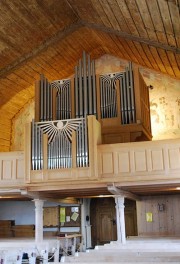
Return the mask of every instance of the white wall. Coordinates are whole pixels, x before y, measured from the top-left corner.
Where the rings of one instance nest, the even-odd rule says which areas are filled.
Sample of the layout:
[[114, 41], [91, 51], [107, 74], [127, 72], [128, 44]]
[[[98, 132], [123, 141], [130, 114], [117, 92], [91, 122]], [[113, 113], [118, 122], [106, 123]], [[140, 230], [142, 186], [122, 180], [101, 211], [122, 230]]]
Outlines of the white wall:
[[35, 224], [35, 209], [34, 202], [30, 201], [2, 201], [4, 202], [0, 202], [0, 220], [15, 220], [15, 224], [17, 225], [30, 224]]
[[[35, 206], [33, 201], [1, 201], [0, 204], [0, 220], [15, 220], [15, 223], [16, 225], [35, 224]], [[44, 207], [53, 206], [57, 206], [61, 204], [57, 203], [45, 202], [44, 205]]]

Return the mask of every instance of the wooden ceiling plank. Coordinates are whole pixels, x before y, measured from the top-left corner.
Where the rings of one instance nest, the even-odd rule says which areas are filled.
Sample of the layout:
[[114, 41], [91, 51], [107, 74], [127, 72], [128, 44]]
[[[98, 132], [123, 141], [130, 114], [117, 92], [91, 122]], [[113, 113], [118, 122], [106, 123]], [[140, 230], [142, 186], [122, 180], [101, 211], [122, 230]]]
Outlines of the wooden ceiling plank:
[[149, 10], [149, 13], [151, 17], [156, 33], [158, 40], [162, 43], [167, 44], [167, 39], [164, 30], [163, 23], [161, 18], [160, 13], [157, 2], [156, 0], [150, 0], [152, 1], [146, 0], [146, 3]]
[[56, 67], [59, 68], [59, 76], [63, 76], [63, 78], [67, 78], [69, 75], [70, 72], [71, 74], [73, 70], [71, 64], [72, 59], [71, 58], [71, 54], [69, 53], [65, 55], [64, 54], [63, 50], [64, 50], [67, 44], [68, 43], [63, 43], [63, 47], [62, 45], [56, 47], [56, 49], [58, 53], [57, 61], [56, 63]]
[[125, 0], [116, 0], [118, 5], [119, 5], [120, 11], [121, 9], [121, 14], [122, 14], [124, 19], [126, 22], [131, 33], [132, 34], [136, 36], [139, 36], [139, 33], [133, 20], [126, 4]]
[[180, 78], [180, 68], [178, 67], [174, 53], [173, 53], [169, 51], [166, 52], [166, 53], [168, 57], [170, 64], [171, 64], [176, 77], [179, 78]]
[[32, 86], [35, 80], [34, 77], [30, 76], [29, 77], [28, 71], [25, 71], [24, 67], [22, 67], [17, 69], [16, 68], [15, 72], [17, 76], [26, 82], [27, 82], [27, 86], [29, 83], [29, 86]]
[[111, 40], [109, 39], [109, 35], [103, 32], [102, 32], [95, 30], [94, 29], [94, 34], [97, 39], [98, 37], [98, 45], [99, 43], [100, 47], [103, 47], [103, 50], [106, 51], [107, 54], [110, 54], [109, 45], [109, 44]]
[[56, 49], [48, 48], [46, 53], [45, 54], [45, 58], [43, 55], [43, 60], [47, 63], [48, 61], [48, 68], [50, 67], [52, 70], [53, 76], [58, 76], [60, 73], [60, 68], [56, 66], [58, 65], [56, 64], [59, 64], [61, 60], [60, 59], [60, 54], [58, 54]]
[[120, 31], [122, 30], [121, 27], [118, 22], [115, 15], [114, 14], [114, 9], [112, 9], [107, 0], [103, 1], [105, 0], [99, 0], [106, 15], [111, 25], [111, 27], [112, 27], [116, 30], [120, 30]]
[[166, 51], [165, 51], [161, 49], [157, 49], [159, 56], [160, 56], [164, 66], [165, 66], [166, 70], [168, 74], [175, 77], [175, 75], [171, 65], [170, 64], [168, 58], [166, 54]]
[[0, 152], [6, 152], [10, 150], [10, 140], [6, 140], [2, 138], [0, 138]]
[[135, 41], [133, 42], [139, 52], [140, 55], [145, 63], [145, 64], [147, 67], [152, 69], [153, 68], [148, 58], [143, 49], [141, 45], [142, 44]]
[[149, 13], [148, 7], [147, 6], [146, 1], [142, 0], [136, 0], [136, 4], [138, 8], [139, 12], [141, 16], [141, 18], [143, 22], [148, 35], [151, 40], [157, 41], [157, 37], [155, 31], [154, 25], [153, 25], [151, 17]]
[[110, 44], [110, 48], [111, 47], [114, 49], [115, 44], [118, 48], [118, 52], [120, 56], [120, 57], [124, 58], [125, 57], [129, 59], [127, 60], [131, 60], [131, 58], [128, 53], [124, 47], [121, 43], [118, 37], [114, 35], [111, 35], [111, 38], [114, 43], [112, 46]]
[[6, 108], [10, 110], [9, 111], [13, 112], [11, 113], [15, 113], [19, 112], [19, 106], [18, 106], [11, 101], [12, 102], [8, 101], [6, 104]]
[[100, 36], [100, 40], [102, 43], [102, 45], [105, 45], [106, 49], [109, 54], [111, 53], [117, 56], [118, 53], [122, 54], [116, 42], [113, 38], [113, 36], [107, 34], [102, 32], [95, 31], [95, 32], [98, 36], [99, 38]]
[[144, 26], [144, 24], [141, 18], [141, 16], [138, 9], [135, 1], [127, 0], [126, 1], [126, 3], [129, 10], [130, 15], [131, 13], [132, 20], [134, 21], [134, 25], [135, 24], [140, 36], [145, 37], [143, 38], [148, 38], [148, 35], [146, 30]]
[[71, 0], [67, 0], [67, 1], [71, 7], [75, 12], [80, 19], [88, 21], [92, 23], [103, 24], [103, 23], [100, 16], [98, 15], [97, 11], [93, 6], [91, 2], [91, 1], [78, 0], [78, 1]]
[[[6, 12], [6, 17], [8, 20], [10, 16], [10, 19], [11, 23], [8, 27], [4, 28], [7, 30], [4, 32], [4, 35], [7, 39], [7, 32], [8, 30], [8, 40], [9, 38], [13, 46], [13, 48], [18, 47], [16, 46], [21, 47], [21, 55], [23, 50], [23, 53], [25, 53], [29, 52], [31, 49], [35, 47], [36, 39], [36, 35], [33, 31], [32, 33], [32, 26], [28, 28], [28, 26], [26, 22], [25, 21], [27, 20], [22, 20], [23, 15], [16, 12], [15, 11], [19, 10], [15, 7], [19, 5], [17, 5], [17, 2], [15, 6], [13, 6], [13, 2], [11, 0], [10, 2], [7, 0], [5, 3], [4, 1], [2, 6], [6, 9], [4, 9]], [[35, 41], [30, 40], [30, 36], [33, 35], [33, 40]], [[8, 15], [8, 19], [7, 17]], [[23, 35], [23, 39], [22, 37]], [[34, 46], [33, 44], [34, 42]]]
[[175, 54], [176, 61], [179, 69], [180, 69], [180, 54]]
[[60, 30], [64, 30], [65, 28], [66, 27], [71, 24], [78, 20], [78, 18], [77, 16], [66, 0], [60, 0], [62, 1], [56, 0], [47, 0], [40, 1], [42, 0], [37, 0], [38, 5], [38, 9], [40, 9], [41, 13], [43, 13], [46, 18], [46, 20], [48, 20], [50, 25], [55, 29], [59, 31]]
[[57, 69], [54, 69], [53, 65], [50, 65], [49, 61], [51, 60], [49, 59], [52, 59], [51, 55], [47, 52], [49, 51], [47, 49], [46, 51], [42, 53], [38, 56], [38, 60], [42, 61], [41, 62], [41, 66], [42, 64], [44, 69], [47, 69], [48, 72], [52, 74], [50, 75], [57, 76], [59, 75], [59, 71], [55, 70]]
[[18, 67], [29, 60], [46, 50], [48, 46], [53, 45], [57, 42], [58, 42], [63, 39], [63, 38], [79, 28], [81, 24], [79, 23], [78, 23], [71, 25], [72, 26], [66, 28], [66, 30], [62, 32], [62, 31], [57, 32], [57, 33], [54, 37], [54, 35], [49, 39], [41, 45], [37, 47], [30, 52], [24, 56], [20, 57], [17, 61], [15, 61], [11, 64], [9, 65], [5, 68], [0, 71], [0, 76], [4, 75], [13, 70], [14, 70], [14, 68]]
[[34, 70], [40, 74], [38, 75], [43, 74], [47, 77], [45, 78], [47, 78], [51, 80], [55, 79], [54, 78], [54, 76], [51, 72], [50, 73], [46, 67], [47, 65], [46, 66], [43, 60], [42, 62], [42, 58], [39, 56], [38, 56], [31, 61], [29, 61], [29, 64], [32, 68]]
[[4, 126], [7, 126], [5, 127], [11, 129], [11, 120], [6, 118], [5, 116], [0, 116], [0, 124]]
[[176, 48], [176, 41], [175, 41], [173, 29], [171, 20], [168, 6], [167, 1], [162, 0], [158, 0], [157, 2], [160, 9], [160, 12], [161, 18], [163, 22], [164, 26], [164, 30], [166, 34], [168, 42], [170, 46], [175, 46]]
[[172, 25], [177, 45], [177, 47], [180, 47], [180, 10], [179, 12], [180, 4], [179, 7], [172, 2], [169, 1], [168, 4], [171, 20]]
[[13, 81], [11, 77], [10, 76], [10, 79], [8, 75], [6, 78], [1, 79], [1, 83], [4, 87], [5, 85], [7, 89], [10, 89], [18, 93], [19, 92], [24, 88], [24, 86], [20, 86], [22, 85], [16, 83], [15, 78], [13, 78]]
[[10, 111], [10, 109], [8, 109], [8, 110], [3, 108], [2, 110], [2, 106], [0, 109], [0, 114], [5, 116], [9, 119], [12, 119], [15, 113]]
[[107, 17], [103, 9], [99, 0], [91, 0], [92, 5], [94, 9], [95, 9], [102, 21], [104, 25], [105, 26], [111, 28], [109, 27], [113, 27], [112, 26]]
[[20, 86], [24, 89], [30, 85], [33, 85], [31, 84], [30, 84], [20, 76], [16, 74], [16, 71], [12, 72], [14, 73], [9, 74], [7, 78], [9, 79]]
[[123, 46], [124, 52], [122, 53], [126, 54], [126, 52], [128, 56], [128, 60], [131, 61], [136, 62], [134, 63], [139, 63], [138, 59], [137, 59], [135, 54], [134, 54], [132, 50], [127, 43], [128, 42], [123, 39], [124, 38], [119, 38], [119, 46], [120, 44], [122, 48]]
[[156, 48], [152, 46], [149, 47], [151, 52], [161, 71], [162, 72], [166, 74], [167, 74], [167, 72], [160, 57], [159, 56], [159, 55]]
[[38, 77], [39, 79], [39, 73], [33, 69], [32, 68], [30, 64], [29, 63], [28, 61], [23, 67], [24, 71], [28, 73], [29, 77], [30, 75], [33, 80], [34, 78], [34, 83], [37, 79]]
[[[3, 100], [4, 104], [9, 100], [11, 100], [11, 98], [15, 97], [19, 98], [17, 99], [20, 105], [21, 105], [21, 102], [24, 102], [25, 99], [27, 102], [27, 93], [26, 95], [24, 91], [17, 91], [16, 87], [12, 89], [9, 88], [12, 87], [5, 84], [3, 83], [5, 82], [1, 82], [2, 84], [0, 86], [1, 93], [3, 97]], [[18, 94], [21, 93], [20, 95]]]
[[[13, 96], [13, 98], [9, 100], [6, 104], [6, 108], [7, 106], [9, 107], [13, 106], [19, 109], [21, 109], [25, 102], [26, 101], [28, 100], [21, 99], [23, 98], [19, 95], [15, 94], [15, 96]], [[18, 111], [19, 113], [19, 110]]]
[[128, 45], [138, 61], [138, 65], [139, 64], [143, 66], [146, 66], [145, 62], [144, 62], [139, 53], [139, 52], [134, 44], [134, 42], [132, 41], [126, 41], [127, 45]]
[[115, 17], [118, 23], [121, 30], [122, 31], [130, 34], [131, 33], [129, 28], [126, 22], [126, 20], [125, 20], [120, 8], [116, 0], [115, 1], [109, 0], [108, 1], [109, 5], [113, 11]]
[[152, 54], [151, 53], [151, 52], [148, 45], [142, 43], [141, 45], [150, 62], [152, 66], [152, 68], [158, 71], [160, 71], [160, 69], [157, 64]]
[[[37, 32], [37, 28], [35, 31], [35, 27], [33, 24], [31, 19], [30, 21], [28, 17], [27, 16], [28, 12], [29, 13], [21, 4], [18, 0], [15, 1], [17, 2], [9, 1], [11, 0], [7, 0], [2, 4], [5, 6], [6, 10], [6, 13], [8, 10], [11, 14], [10, 15], [11, 19], [13, 19], [13, 25], [15, 22], [24, 33], [24, 36], [29, 36], [27, 35], [33, 34], [33, 35]], [[41, 31], [40, 34], [41, 36]]]
[[[48, 37], [49, 36], [52, 34], [54, 34], [58, 31], [57, 30], [53, 24], [49, 20], [47, 15], [43, 13], [40, 7], [42, 5], [43, 1], [41, 1], [41, 5], [39, 5], [38, 1], [34, 0], [29, 0], [23, 1], [25, 0], [20, 0], [22, 6], [26, 9], [27, 9], [27, 13], [30, 17], [29, 21], [34, 21], [35, 28], [38, 29], [37, 32], [40, 31], [42, 32], [42, 36]], [[59, 9], [61, 7], [60, 3], [59, 5]], [[58, 5], [55, 7], [58, 8]]]

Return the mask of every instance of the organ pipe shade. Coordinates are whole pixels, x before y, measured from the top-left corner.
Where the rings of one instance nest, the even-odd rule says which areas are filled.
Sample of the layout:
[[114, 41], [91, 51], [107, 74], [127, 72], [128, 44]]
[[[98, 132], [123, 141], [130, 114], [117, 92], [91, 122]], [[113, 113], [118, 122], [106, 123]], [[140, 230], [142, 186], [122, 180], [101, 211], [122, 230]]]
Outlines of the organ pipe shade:
[[74, 130], [76, 133], [76, 142], [77, 146], [76, 157], [76, 161], [77, 167], [86, 167], [89, 165], [88, 158], [89, 154], [88, 153], [88, 141], [87, 134], [88, 134], [86, 121], [83, 117], [82, 119], [58, 120], [54, 121], [40, 122], [32, 122], [32, 170], [39, 170], [43, 169], [43, 157], [42, 153], [43, 145], [42, 147], [43, 142], [42, 138], [44, 133], [48, 135], [48, 169], [68, 168], [72, 168], [72, 134]]

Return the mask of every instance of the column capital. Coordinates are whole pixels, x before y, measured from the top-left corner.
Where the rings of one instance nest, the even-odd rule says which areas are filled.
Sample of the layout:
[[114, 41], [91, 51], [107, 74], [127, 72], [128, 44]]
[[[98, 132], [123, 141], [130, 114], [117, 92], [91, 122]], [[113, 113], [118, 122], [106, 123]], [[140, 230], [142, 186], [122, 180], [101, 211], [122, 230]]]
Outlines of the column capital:
[[33, 200], [31, 200], [35, 203], [35, 207], [43, 207], [45, 200], [35, 199]]
[[123, 207], [124, 209], [124, 201], [125, 197], [121, 196], [116, 196], [115, 199], [116, 206], [117, 204], [119, 207]]

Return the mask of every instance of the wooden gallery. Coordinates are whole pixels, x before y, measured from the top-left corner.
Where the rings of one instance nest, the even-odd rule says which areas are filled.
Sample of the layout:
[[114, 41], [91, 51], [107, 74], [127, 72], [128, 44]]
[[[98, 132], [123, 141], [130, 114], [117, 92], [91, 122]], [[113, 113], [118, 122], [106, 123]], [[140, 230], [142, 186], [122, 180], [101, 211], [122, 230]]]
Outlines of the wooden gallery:
[[0, 264], [7, 264], [63, 262], [70, 263], [100, 262], [119, 263], [180, 262], [180, 81], [180, 48], [179, 2], [175, 0], [155, 0], [151, 1], [135, 0], [89, 0], [85, 1], [73, 0], [16, 1], [10, 0], [0, 4], [2, 16], [0, 24], [0, 65], [0, 206]]

